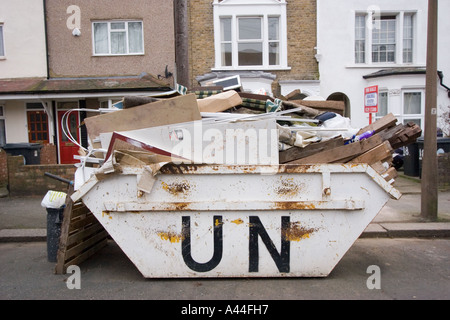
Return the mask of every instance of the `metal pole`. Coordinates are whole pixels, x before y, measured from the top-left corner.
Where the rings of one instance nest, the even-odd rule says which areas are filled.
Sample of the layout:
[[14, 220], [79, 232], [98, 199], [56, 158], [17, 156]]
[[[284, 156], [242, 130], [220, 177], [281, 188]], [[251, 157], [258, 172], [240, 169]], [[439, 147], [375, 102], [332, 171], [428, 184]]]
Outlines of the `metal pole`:
[[438, 0], [429, 0], [428, 5], [428, 29], [427, 52], [426, 90], [425, 123], [424, 150], [422, 165], [421, 200], [421, 216], [425, 221], [437, 221], [438, 205], [438, 193], [437, 186], [438, 182], [437, 169], [437, 85], [437, 58]]

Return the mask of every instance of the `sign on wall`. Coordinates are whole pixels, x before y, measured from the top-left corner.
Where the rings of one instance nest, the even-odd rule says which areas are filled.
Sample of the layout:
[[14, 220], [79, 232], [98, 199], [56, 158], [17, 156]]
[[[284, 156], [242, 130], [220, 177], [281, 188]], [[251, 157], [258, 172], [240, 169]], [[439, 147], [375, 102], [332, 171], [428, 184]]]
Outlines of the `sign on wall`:
[[364, 99], [365, 103], [364, 110], [365, 113], [377, 113], [378, 111], [378, 86], [376, 86], [366, 87], [364, 93], [365, 97]]

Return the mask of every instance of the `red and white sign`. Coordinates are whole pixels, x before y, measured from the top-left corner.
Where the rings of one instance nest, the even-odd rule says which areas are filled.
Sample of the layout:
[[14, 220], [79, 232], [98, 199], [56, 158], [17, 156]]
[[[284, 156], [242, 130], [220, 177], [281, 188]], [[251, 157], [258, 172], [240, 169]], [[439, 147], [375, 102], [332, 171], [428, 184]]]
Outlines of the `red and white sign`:
[[378, 86], [373, 86], [365, 88], [364, 93], [365, 99], [364, 97], [365, 102], [364, 111], [366, 113], [377, 113], [378, 111]]

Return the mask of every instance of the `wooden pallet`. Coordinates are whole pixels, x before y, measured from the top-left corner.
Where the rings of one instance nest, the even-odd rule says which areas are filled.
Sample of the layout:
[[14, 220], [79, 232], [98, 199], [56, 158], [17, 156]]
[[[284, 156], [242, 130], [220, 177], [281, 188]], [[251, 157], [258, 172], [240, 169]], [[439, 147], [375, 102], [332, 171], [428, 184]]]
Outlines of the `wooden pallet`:
[[57, 263], [55, 269], [55, 274], [62, 274], [66, 273], [67, 267], [71, 265], [78, 265], [93, 255], [106, 245], [108, 234], [104, 228], [86, 206], [81, 201], [74, 204], [69, 195], [73, 192], [73, 188], [69, 188], [62, 226], [58, 252], [57, 255]]

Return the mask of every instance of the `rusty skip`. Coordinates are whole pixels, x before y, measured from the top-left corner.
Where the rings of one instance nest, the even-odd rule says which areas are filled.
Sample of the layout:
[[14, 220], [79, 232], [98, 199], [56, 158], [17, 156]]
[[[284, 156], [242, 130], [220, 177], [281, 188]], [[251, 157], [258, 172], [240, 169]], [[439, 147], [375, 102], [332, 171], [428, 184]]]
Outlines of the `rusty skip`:
[[163, 189], [167, 191], [173, 195], [183, 194], [187, 194], [190, 191], [191, 187], [188, 181], [186, 180], [185, 180], [181, 182], [175, 182], [168, 184], [162, 180], [161, 184]]

